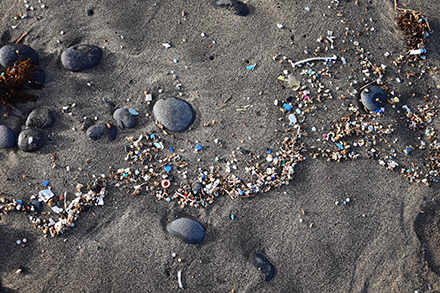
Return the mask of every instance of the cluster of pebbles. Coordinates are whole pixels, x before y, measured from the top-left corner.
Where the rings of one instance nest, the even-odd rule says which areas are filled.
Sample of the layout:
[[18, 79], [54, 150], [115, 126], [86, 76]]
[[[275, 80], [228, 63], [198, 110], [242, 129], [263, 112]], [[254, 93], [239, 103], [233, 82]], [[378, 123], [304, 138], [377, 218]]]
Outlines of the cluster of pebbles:
[[[49, 109], [43, 108], [36, 108], [27, 117], [25, 129], [22, 130], [16, 139], [11, 129], [4, 125], [0, 125], [0, 148], [9, 148], [15, 145], [16, 141], [19, 149], [26, 152], [32, 152], [37, 150], [43, 146], [46, 140], [46, 136], [43, 130], [53, 125], [55, 121], [54, 115]], [[102, 51], [98, 47], [90, 45], [79, 45], [68, 48], [64, 51], [61, 57], [62, 64], [67, 69], [78, 72], [91, 68], [99, 64], [102, 57]], [[38, 56], [36, 52], [28, 46], [19, 44], [11, 44], [0, 47], [0, 64], [4, 67], [11, 67], [14, 63], [31, 59], [33, 65], [38, 65]], [[116, 129], [109, 129], [114, 131], [112, 132], [108, 130], [109, 127], [95, 127], [98, 129], [92, 129], [88, 134], [90, 139], [97, 139], [104, 133], [109, 134], [109, 138], [113, 132], [116, 137]], [[43, 70], [37, 68], [33, 73], [36, 82], [42, 85], [45, 80], [45, 75]]]

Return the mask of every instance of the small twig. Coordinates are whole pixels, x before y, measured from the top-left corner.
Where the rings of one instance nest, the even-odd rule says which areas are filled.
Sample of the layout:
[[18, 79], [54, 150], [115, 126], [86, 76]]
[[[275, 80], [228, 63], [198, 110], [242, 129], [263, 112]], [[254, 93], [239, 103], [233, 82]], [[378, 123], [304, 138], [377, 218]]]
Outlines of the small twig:
[[369, 83], [368, 83], [359, 89], [361, 90], [361, 91], [365, 88], [372, 84], [377, 82], [377, 80], [375, 80]]
[[28, 32], [25, 32], [16, 42], [15, 44], [18, 44], [24, 37], [28, 35]]
[[294, 68], [300, 64], [305, 63], [312, 61], [321, 60], [326, 61], [334, 59], [337, 59], [337, 57], [338, 56], [334, 55], [331, 57], [316, 57], [310, 58], [293, 63], [293, 61], [291, 60], [289, 60], [293, 68]]

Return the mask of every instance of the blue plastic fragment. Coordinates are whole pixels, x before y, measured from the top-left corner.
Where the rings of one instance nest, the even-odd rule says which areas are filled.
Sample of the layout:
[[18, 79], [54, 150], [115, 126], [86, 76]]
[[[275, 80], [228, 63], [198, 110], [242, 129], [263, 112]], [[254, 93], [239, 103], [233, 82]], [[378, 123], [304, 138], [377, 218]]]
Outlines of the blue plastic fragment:
[[344, 149], [343, 145], [340, 143], [338, 143], [336, 144], [339, 149], [342, 150]]
[[172, 200], [170, 198], [166, 198], [166, 201], [170, 202]]
[[174, 153], [172, 146], [171, 148], [170, 146], [170, 150], [173, 155]]
[[296, 109], [296, 111], [295, 109], [296, 113], [300, 115], [302, 113], [300, 109]]
[[150, 137], [151, 139], [155, 139], [155, 134], [151, 134]]
[[249, 70], [253, 70], [255, 68], [256, 64], [252, 65], [245, 67]]
[[284, 107], [287, 111], [291, 111], [291, 107], [290, 104], [284, 103], [283, 107], [284, 105]]
[[197, 150], [203, 150], [203, 147], [201, 145], [197, 144], [196, 147]]
[[201, 178], [204, 179], [206, 178], [206, 175], [202, 173]]
[[139, 114], [136, 110], [132, 109], [129, 109], [129, 112], [133, 115], [139, 115]]
[[47, 186], [49, 183], [49, 181], [43, 180], [43, 183], [44, 187], [48, 187]]
[[136, 153], [139, 157], [141, 154], [141, 152], [139, 151]]
[[235, 217], [232, 213], [231, 215], [231, 219], [234, 220], [235, 218]]
[[18, 200], [16, 201], [20, 204], [23, 204], [23, 201], [22, 200]]
[[269, 153], [270, 155], [271, 151], [270, 148], [269, 150], [268, 148], [267, 153]]
[[164, 168], [167, 173], [169, 173], [172, 169], [173, 168], [169, 165], [166, 165]]

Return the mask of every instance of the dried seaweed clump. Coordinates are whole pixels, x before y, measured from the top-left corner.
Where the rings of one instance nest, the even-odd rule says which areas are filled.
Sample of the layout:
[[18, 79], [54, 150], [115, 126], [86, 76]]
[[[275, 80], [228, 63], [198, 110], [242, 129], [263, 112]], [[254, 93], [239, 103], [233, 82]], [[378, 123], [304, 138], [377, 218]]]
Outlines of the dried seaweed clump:
[[17, 61], [14, 65], [7, 68], [6, 72], [1, 73], [0, 78], [0, 109], [17, 116], [21, 117], [25, 114], [20, 110], [13, 107], [13, 104], [20, 103], [24, 103], [30, 101], [35, 101], [38, 97], [37, 95], [29, 94], [24, 92], [25, 86], [27, 86], [33, 89], [38, 89], [42, 88], [42, 84], [36, 81], [33, 73], [36, 69], [30, 59], [23, 61]]
[[400, 29], [405, 33], [405, 37], [409, 50], [421, 50], [417, 53], [412, 53], [417, 55], [421, 54], [426, 53], [427, 38], [429, 34], [430, 29], [429, 24], [423, 12], [411, 10], [398, 9], [401, 13], [398, 18], [397, 23]]

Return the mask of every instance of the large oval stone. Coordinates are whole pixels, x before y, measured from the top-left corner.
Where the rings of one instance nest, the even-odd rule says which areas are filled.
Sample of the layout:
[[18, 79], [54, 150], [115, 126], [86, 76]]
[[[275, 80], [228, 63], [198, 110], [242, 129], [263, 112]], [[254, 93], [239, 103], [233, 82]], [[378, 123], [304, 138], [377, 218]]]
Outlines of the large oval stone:
[[167, 231], [171, 234], [181, 239], [186, 243], [195, 244], [202, 242], [205, 236], [205, 230], [203, 226], [198, 222], [194, 220], [187, 218], [180, 218], [170, 222], [167, 226]]
[[96, 46], [90, 45], [83, 44], [70, 47], [63, 52], [61, 56], [61, 60], [64, 67], [72, 71], [76, 72], [85, 70], [93, 67], [99, 64], [102, 57], [102, 50]]
[[113, 116], [117, 123], [118, 127], [122, 129], [126, 128], [130, 128], [134, 127], [135, 123], [135, 117], [130, 113], [128, 109], [124, 108], [119, 108], [114, 112]]
[[27, 127], [36, 128], [45, 128], [49, 127], [53, 125], [55, 121], [55, 118], [53, 114], [49, 109], [43, 108], [35, 108], [29, 115], [26, 121], [26, 125]]
[[0, 125], [0, 149], [3, 148], [7, 148], [12, 147], [15, 143], [15, 137], [11, 129], [4, 125]]
[[18, 143], [17, 143], [20, 150], [27, 152], [31, 152], [37, 150], [42, 147], [45, 142], [46, 138], [44, 133], [40, 130], [36, 129], [26, 129], [21, 132], [20, 133], [18, 137]]
[[386, 102], [387, 98], [385, 93], [384, 92], [380, 87], [376, 86], [370, 86], [366, 88], [361, 92], [361, 99], [362, 103], [367, 110], [371, 111], [375, 111], [378, 109], [385, 107]]
[[191, 106], [187, 102], [171, 97], [173, 98], [163, 99], [157, 101], [153, 108], [153, 113], [157, 121], [163, 125], [168, 130], [180, 132], [185, 130], [194, 122], [195, 116], [194, 112]]
[[92, 126], [87, 129], [86, 134], [89, 139], [93, 140], [97, 140], [107, 136], [109, 140], [113, 140], [115, 139], [117, 134], [117, 130], [115, 126], [114, 125], [106, 124], [98, 124]]
[[275, 270], [273, 266], [265, 257], [258, 253], [252, 253], [249, 258], [250, 261], [254, 267], [255, 267], [265, 275], [265, 281], [269, 281], [273, 278], [275, 274]]
[[0, 64], [5, 67], [12, 66], [15, 62], [19, 60], [24, 61], [28, 60], [30, 58], [33, 64], [38, 64], [38, 55], [33, 49], [28, 46], [19, 44], [11, 44], [3, 46], [0, 50]]

